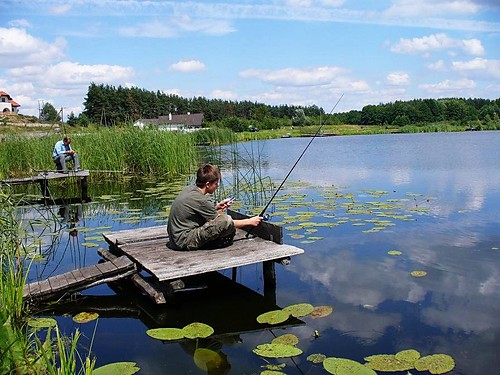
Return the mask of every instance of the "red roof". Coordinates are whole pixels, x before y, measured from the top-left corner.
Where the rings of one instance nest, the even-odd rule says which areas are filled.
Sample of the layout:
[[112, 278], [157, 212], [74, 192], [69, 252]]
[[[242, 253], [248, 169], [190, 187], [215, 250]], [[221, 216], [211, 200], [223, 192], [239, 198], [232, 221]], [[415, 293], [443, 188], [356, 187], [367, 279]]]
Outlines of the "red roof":
[[3, 91], [0, 91], [0, 96], [6, 96], [10, 97], [10, 95]]
[[12, 107], [20, 107], [20, 104], [19, 104], [13, 100], [11, 99], [10, 98], [9, 103], [11, 103]]

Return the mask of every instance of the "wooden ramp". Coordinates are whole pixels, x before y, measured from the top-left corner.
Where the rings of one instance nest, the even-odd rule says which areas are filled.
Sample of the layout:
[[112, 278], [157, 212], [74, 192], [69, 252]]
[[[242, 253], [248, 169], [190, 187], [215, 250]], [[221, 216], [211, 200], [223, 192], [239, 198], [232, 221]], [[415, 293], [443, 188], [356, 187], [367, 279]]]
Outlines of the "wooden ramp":
[[128, 257], [124, 256], [115, 259], [115, 260], [92, 265], [61, 274], [41, 281], [31, 283], [26, 285], [23, 292], [23, 297], [34, 299], [54, 298], [67, 293], [72, 293], [97, 285], [121, 279], [136, 273], [136, 266]]

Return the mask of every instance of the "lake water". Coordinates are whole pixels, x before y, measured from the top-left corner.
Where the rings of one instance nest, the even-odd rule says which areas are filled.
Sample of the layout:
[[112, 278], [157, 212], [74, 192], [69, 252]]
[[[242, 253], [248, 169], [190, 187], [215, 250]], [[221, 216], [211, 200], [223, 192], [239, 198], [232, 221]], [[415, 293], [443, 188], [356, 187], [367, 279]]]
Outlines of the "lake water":
[[[80, 341], [84, 352], [94, 335], [92, 351], [97, 357], [97, 366], [119, 361], [135, 361], [143, 374], [206, 374], [192, 357], [196, 347], [208, 347], [219, 354], [220, 366], [212, 373], [259, 374], [266, 364], [286, 363], [282, 371], [287, 374], [326, 374], [323, 366], [306, 360], [308, 355], [317, 353], [364, 362], [364, 357], [376, 354], [393, 354], [406, 349], [416, 349], [423, 355], [444, 353], [453, 357], [456, 364], [453, 374], [494, 374], [500, 366], [500, 172], [498, 164], [500, 132], [469, 132], [404, 135], [384, 135], [316, 138], [293, 171], [268, 210], [270, 221], [284, 226], [285, 243], [304, 248], [305, 254], [294, 257], [288, 266], [276, 265], [276, 287], [270, 291], [264, 287], [261, 264], [239, 268], [235, 283], [231, 281], [231, 270], [221, 272], [224, 277], [193, 281], [193, 287], [210, 284], [211, 288], [178, 293], [175, 304], [159, 307], [140, 296], [123, 296], [134, 291], [132, 286], [98, 286], [81, 293], [90, 297], [58, 307], [56, 314], [60, 325], [68, 334], [78, 327], [85, 335]], [[37, 224], [36, 246], [45, 258], [32, 266], [30, 278], [45, 277], [97, 262], [96, 246], [106, 247], [99, 234], [103, 231], [143, 227], [165, 223], [164, 211], [183, 182], [176, 186], [166, 182], [147, 182], [139, 189], [133, 184], [101, 184], [91, 180], [92, 203], [40, 206], [26, 211], [25, 216], [35, 219], [41, 216], [53, 224]], [[265, 194], [240, 190], [238, 201], [243, 211], [250, 210], [249, 204], [258, 196], [264, 205], [274, 190], [264, 182], [272, 180], [275, 186], [281, 182], [311, 138], [291, 138], [238, 144], [240, 167], [224, 165], [222, 186], [228, 190], [233, 182], [263, 182]], [[321, 318], [302, 317], [271, 329], [255, 322], [260, 313], [298, 303], [333, 307], [332, 314]], [[196, 321], [211, 325], [216, 331], [211, 339], [178, 343], [162, 342], [145, 335], [148, 328], [181, 327]], [[292, 359], [264, 359], [251, 351], [285, 332], [296, 335], [303, 354]], [[98, 322], [75, 324], [70, 315], [82, 311], [100, 311]], [[70, 234], [72, 219], [78, 217], [76, 236]], [[412, 271], [426, 271], [423, 277], [412, 276]], [[399, 255], [388, 254], [397, 249]], [[226, 160], [234, 159], [222, 153]]]

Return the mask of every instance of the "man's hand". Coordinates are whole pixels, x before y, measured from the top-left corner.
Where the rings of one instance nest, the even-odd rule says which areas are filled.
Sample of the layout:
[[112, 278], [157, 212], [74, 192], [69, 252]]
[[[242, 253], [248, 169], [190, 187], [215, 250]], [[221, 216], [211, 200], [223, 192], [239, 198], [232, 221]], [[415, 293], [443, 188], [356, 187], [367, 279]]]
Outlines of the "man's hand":
[[220, 210], [224, 211], [230, 207], [234, 200], [234, 198], [227, 198], [223, 200], [216, 204], [215, 208], [217, 209], [215, 210]]

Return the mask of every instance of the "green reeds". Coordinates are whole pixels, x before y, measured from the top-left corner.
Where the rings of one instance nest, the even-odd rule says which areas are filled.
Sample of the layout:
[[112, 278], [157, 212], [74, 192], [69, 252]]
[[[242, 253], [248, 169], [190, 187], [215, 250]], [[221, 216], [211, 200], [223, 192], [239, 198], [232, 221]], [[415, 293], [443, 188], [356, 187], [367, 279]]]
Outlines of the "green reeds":
[[[113, 128], [91, 131], [86, 133], [70, 135], [72, 139], [72, 146], [77, 152], [81, 160], [82, 168], [93, 170], [110, 170], [142, 175], [152, 174], [163, 175], [176, 175], [190, 172], [197, 163], [198, 156], [195, 145], [200, 141], [195, 137], [202, 137], [183, 133], [154, 130], [123, 129]], [[4, 178], [29, 174], [41, 170], [52, 170], [56, 168], [51, 156], [54, 144], [64, 136], [60, 135], [51, 135], [40, 138], [32, 138], [16, 136], [7, 137], [0, 145], [0, 178]], [[204, 134], [212, 143], [219, 136], [228, 136], [223, 132], [213, 132]]]
[[[23, 291], [25, 283], [25, 269], [26, 251], [23, 244], [27, 233], [22, 227], [22, 223], [17, 221], [15, 215], [15, 207], [9, 196], [0, 191], [0, 225], [2, 230], [0, 234], [0, 262], [1, 266], [0, 283], [0, 374], [76, 374], [77, 356], [80, 360], [81, 366], [80, 374], [91, 374], [95, 362], [88, 357], [84, 359], [78, 357], [77, 346], [79, 335], [78, 330], [72, 338], [71, 345], [67, 345], [67, 340], [61, 336], [56, 325], [56, 336], [53, 341], [49, 330], [43, 345], [35, 335], [28, 332], [26, 324], [27, 314], [23, 299]], [[53, 349], [55, 342], [57, 349]]]

